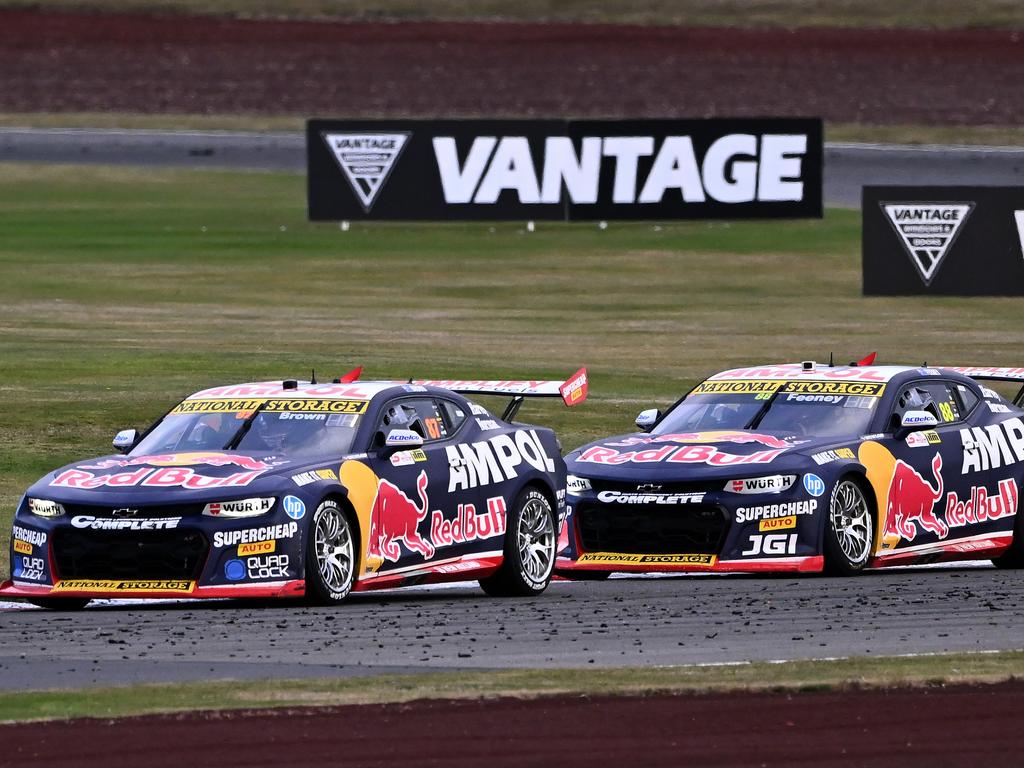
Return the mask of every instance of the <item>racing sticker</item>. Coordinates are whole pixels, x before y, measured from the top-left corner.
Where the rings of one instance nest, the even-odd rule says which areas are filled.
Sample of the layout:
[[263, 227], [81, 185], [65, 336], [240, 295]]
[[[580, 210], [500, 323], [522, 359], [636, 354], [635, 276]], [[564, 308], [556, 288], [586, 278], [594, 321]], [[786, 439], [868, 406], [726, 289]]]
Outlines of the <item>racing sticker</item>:
[[518, 477], [520, 467], [524, 464], [542, 472], [554, 472], [555, 463], [545, 450], [541, 440], [535, 430], [520, 430], [509, 434], [498, 434], [486, 440], [468, 444], [450, 445], [445, 448], [449, 465], [449, 493], [502, 482]]
[[809, 380], [803, 381], [755, 379], [751, 380], [711, 379], [703, 382], [690, 393], [694, 395], [715, 394], [751, 394], [767, 396], [779, 392], [787, 394], [854, 395], [858, 396], [879, 397], [883, 394], [885, 385], [880, 383], [849, 381], [817, 381]]
[[196, 582], [185, 580], [107, 580], [67, 579], [56, 582], [52, 590], [54, 592], [79, 591], [107, 591], [116, 592], [120, 591], [141, 592], [178, 592], [187, 593], [193, 591]]
[[962, 474], [986, 471], [1024, 461], [1024, 422], [1015, 417], [999, 423], [985, 426], [964, 428], [959, 431], [963, 452]]
[[743, 557], [764, 556], [781, 556], [792, 555], [796, 554], [797, 534], [751, 534], [749, 538], [749, 548], [740, 552]]
[[581, 554], [576, 562], [609, 565], [626, 565], [630, 566], [639, 565], [675, 565], [712, 567], [717, 561], [717, 556], [712, 554], [637, 554], [621, 553], [593, 552]]
[[215, 531], [213, 543], [214, 548], [225, 548], [241, 544], [262, 543], [272, 539], [277, 540], [295, 537], [298, 531], [298, 522], [290, 522], [247, 529], [226, 531]]
[[613, 448], [598, 446], [592, 447], [583, 452], [577, 460], [581, 462], [609, 465], [617, 465], [629, 463], [656, 463], [660, 462], [689, 464], [700, 463], [716, 466], [722, 466], [770, 463], [780, 456], [785, 449], [762, 450], [749, 454], [732, 454], [708, 445], [688, 445], [683, 447], [667, 446], [636, 451], [619, 451]]
[[158, 469], [144, 468], [130, 472], [97, 475], [91, 472], [79, 469], [64, 470], [51, 481], [50, 486], [92, 490], [107, 487], [156, 487], [161, 488], [178, 487], [188, 490], [247, 486], [263, 474], [263, 470], [236, 473], [220, 477], [201, 474], [187, 467], [167, 467]]
[[221, 399], [191, 399], [183, 401], [170, 411], [171, 415], [198, 413], [247, 413], [258, 409], [266, 413], [313, 413], [336, 414], [364, 414], [369, 402], [365, 400], [348, 400], [328, 398], [288, 398], [284, 399], [254, 398], [237, 400]]

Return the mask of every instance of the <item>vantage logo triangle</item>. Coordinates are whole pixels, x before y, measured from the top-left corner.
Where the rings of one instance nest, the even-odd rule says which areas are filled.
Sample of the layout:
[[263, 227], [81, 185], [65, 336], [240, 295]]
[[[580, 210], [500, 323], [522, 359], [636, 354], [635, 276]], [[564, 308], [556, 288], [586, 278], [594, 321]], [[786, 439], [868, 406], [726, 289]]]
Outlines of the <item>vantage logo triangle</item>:
[[964, 203], [879, 203], [885, 213], [926, 286], [930, 284], [945, 257], [974, 207], [974, 202]]
[[410, 133], [323, 133], [322, 137], [361, 203], [365, 212], [369, 212], [409, 138]]

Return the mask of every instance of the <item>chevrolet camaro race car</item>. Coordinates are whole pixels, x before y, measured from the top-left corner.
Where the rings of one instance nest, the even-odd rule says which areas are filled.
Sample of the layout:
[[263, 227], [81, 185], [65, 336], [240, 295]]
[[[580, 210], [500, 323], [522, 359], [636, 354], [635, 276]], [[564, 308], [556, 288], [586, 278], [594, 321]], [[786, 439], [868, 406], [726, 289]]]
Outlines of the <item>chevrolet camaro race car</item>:
[[991, 379], [1024, 382], [1024, 369], [943, 368], [870, 365], [873, 355], [858, 364], [827, 366], [809, 362], [728, 370], [706, 379], [664, 413], [645, 411], [636, 420], [642, 432], [596, 441], [568, 454], [567, 522], [560, 535], [555, 572], [596, 579], [615, 571], [822, 571], [851, 576], [865, 568], [962, 559], [991, 559], [1002, 568], [1024, 566], [1024, 536], [1017, 512], [1024, 465], [1023, 391], [1011, 403], [977, 381]]
[[[53, 471], [29, 488], [16, 511], [11, 544], [11, 579], [0, 587], [2, 596], [26, 598], [44, 607], [73, 609], [97, 598], [306, 597], [317, 603], [338, 603], [351, 592], [429, 582], [475, 580], [491, 595], [530, 595], [542, 592], [551, 578], [558, 524], [564, 505], [565, 465], [552, 430], [510, 423], [525, 397], [561, 396], [568, 406], [584, 402], [588, 391], [585, 369], [566, 382], [472, 381], [359, 382], [357, 371], [327, 384], [281, 381], [215, 387], [187, 397], [139, 436], [133, 429], [118, 434], [113, 444], [124, 453], [81, 462]], [[512, 396], [501, 418], [458, 393]]]

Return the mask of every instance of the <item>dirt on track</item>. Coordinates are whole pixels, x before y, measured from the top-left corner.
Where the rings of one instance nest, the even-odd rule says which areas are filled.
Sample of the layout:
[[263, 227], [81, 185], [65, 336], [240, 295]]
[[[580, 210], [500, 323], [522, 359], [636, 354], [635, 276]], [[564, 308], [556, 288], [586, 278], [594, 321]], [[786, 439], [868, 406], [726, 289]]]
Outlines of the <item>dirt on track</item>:
[[586, 698], [500, 699], [477, 701], [420, 701], [404, 704], [143, 717], [114, 720], [85, 720], [0, 726], [0, 752], [10, 765], [98, 767], [182, 768], [201, 756], [202, 765], [276, 768], [283, 765], [393, 766], [397, 765], [582, 767], [638, 765], [651, 766], [890, 766], [902, 768], [1018, 764], [1024, 739], [1019, 728], [1018, 713], [1024, 684], [1006, 683], [997, 685], [814, 693]]
[[1013, 31], [800, 30], [706, 29], [555, 24], [381, 23], [261, 21], [203, 17], [128, 15], [0, 10], [0, 112], [104, 112], [245, 114], [324, 116], [686, 116], [815, 115], [830, 121], [887, 124], [1017, 124], [1024, 121], [1024, 35]]

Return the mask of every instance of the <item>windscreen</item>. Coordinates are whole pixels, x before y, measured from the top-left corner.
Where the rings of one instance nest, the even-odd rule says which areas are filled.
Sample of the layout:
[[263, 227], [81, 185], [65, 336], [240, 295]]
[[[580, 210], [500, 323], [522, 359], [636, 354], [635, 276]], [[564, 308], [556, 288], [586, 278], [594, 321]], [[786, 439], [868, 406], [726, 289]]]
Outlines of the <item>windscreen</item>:
[[247, 452], [272, 452], [299, 458], [327, 454], [343, 454], [351, 451], [353, 439], [367, 405], [365, 401], [296, 398], [272, 400], [185, 400], [169, 412], [130, 453], [135, 456], [167, 453], [235, 449]]
[[862, 434], [867, 431], [884, 390], [884, 384], [860, 382], [772, 381], [705, 381], [663, 418], [652, 432], [656, 434], [755, 428], [764, 431], [790, 432], [802, 436], [824, 437]]

